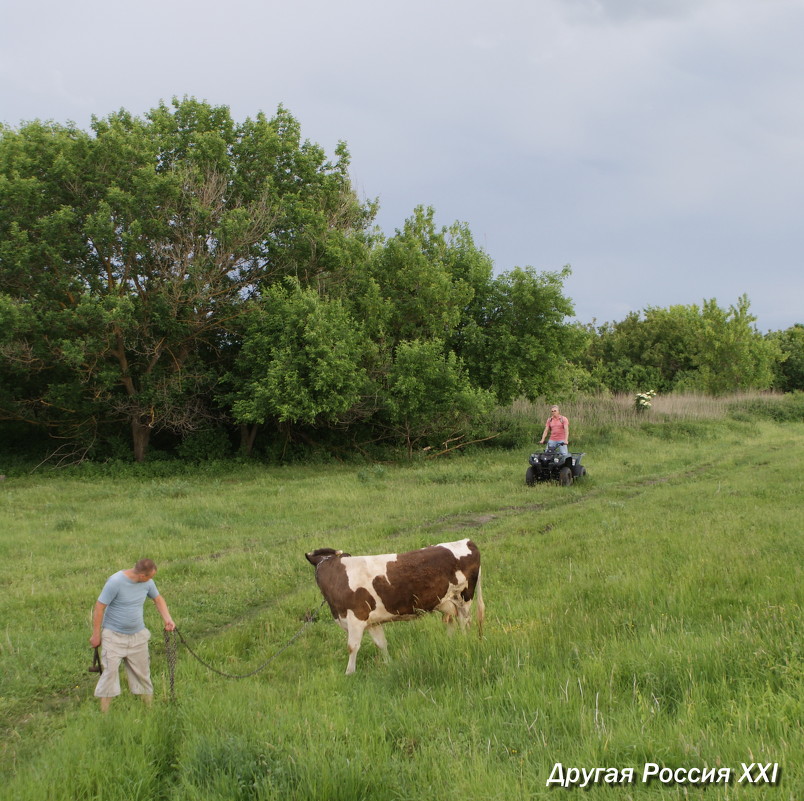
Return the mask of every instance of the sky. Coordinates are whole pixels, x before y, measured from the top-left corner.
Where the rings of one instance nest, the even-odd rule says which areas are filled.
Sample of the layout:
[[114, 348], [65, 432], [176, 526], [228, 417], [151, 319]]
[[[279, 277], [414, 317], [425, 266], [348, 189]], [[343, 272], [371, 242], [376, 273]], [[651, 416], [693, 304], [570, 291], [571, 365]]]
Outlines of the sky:
[[122, 108], [140, 116], [163, 101], [189, 96], [228, 107], [237, 121], [284, 106], [300, 121], [303, 136], [333, 154], [338, 141], [346, 141], [351, 157], [351, 178], [361, 198], [379, 200], [378, 225], [391, 236], [419, 205], [434, 207], [437, 224], [465, 223], [500, 273], [528, 265], [542, 272], [572, 267], [564, 288], [581, 323], [621, 321], [629, 312], [713, 299], [727, 309], [746, 293], [759, 331], [782, 330], [804, 319], [804, 0], [327, 0], [142, 0], [126, 3], [109, 0], [0, 0], [0, 122], [15, 127], [34, 118], [89, 127], [93, 115], [102, 117]]

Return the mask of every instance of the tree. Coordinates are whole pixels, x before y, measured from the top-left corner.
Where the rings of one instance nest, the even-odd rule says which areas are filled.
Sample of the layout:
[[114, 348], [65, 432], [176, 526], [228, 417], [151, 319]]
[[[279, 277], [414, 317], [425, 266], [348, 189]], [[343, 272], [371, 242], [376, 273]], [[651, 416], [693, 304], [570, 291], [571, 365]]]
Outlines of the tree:
[[630, 392], [652, 389], [662, 392], [669, 391], [686, 376], [695, 376], [698, 366], [699, 352], [702, 344], [700, 310], [694, 306], [673, 306], [668, 309], [649, 307], [643, 312], [631, 312], [621, 322], [605, 324], [599, 327], [596, 338], [591, 341], [585, 362], [589, 370], [601, 380], [613, 392]]
[[[259, 302], [254, 302], [249, 311], [242, 348], [238, 356], [235, 374], [228, 380], [235, 386], [229, 398], [236, 422], [246, 425], [262, 424], [269, 420], [279, 423], [304, 424], [335, 423], [359, 403], [368, 383], [364, 363], [373, 343], [365, 338], [361, 325], [354, 320], [340, 301], [321, 297], [315, 289], [303, 288], [296, 279], [270, 288]], [[246, 447], [249, 452], [256, 429], [252, 428]]]
[[192, 431], [217, 412], [210, 402], [221, 371], [219, 360], [236, 342], [246, 301], [286, 275], [295, 275], [304, 284], [313, 283], [333, 269], [352, 235], [359, 239], [374, 212], [357, 201], [348, 178], [348, 152], [342, 143], [336, 149], [337, 160], [331, 164], [319, 147], [301, 141], [298, 122], [281, 107], [271, 121], [262, 114], [241, 124], [234, 123], [228, 110], [188, 98], [152, 109], [142, 120], [122, 111], [92, 122], [92, 136], [69, 126], [38, 123], [0, 132], [0, 287], [6, 312], [13, 306], [17, 329], [4, 346], [2, 371], [9, 373], [25, 362], [30, 377], [16, 394], [0, 396], [3, 417], [53, 425], [64, 435], [95, 429], [105, 421], [127, 420], [136, 460], [144, 460], [152, 430]]
[[388, 374], [384, 403], [389, 428], [404, 438], [410, 456], [422, 440], [443, 441], [464, 435], [472, 421], [488, 413], [496, 401], [492, 393], [473, 386], [458, 357], [452, 352], [445, 353], [444, 343], [438, 340], [401, 342], [396, 351], [394, 362]]
[[777, 362], [775, 370], [774, 386], [785, 392], [800, 391], [804, 390], [804, 325], [798, 323], [785, 330], [770, 333], [767, 338], [774, 342], [779, 348], [781, 356]]
[[642, 312], [632, 312], [622, 322], [602, 325], [589, 345], [585, 360], [586, 367], [612, 391], [629, 392], [651, 389], [667, 392], [677, 389], [693, 389], [717, 395], [744, 389], [765, 389], [771, 386], [774, 365], [778, 359], [778, 349], [756, 330], [748, 298], [743, 294], [735, 305], [723, 310], [714, 299], [704, 301], [702, 305], [678, 305], [667, 308], [649, 307]]
[[767, 389], [772, 386], [775, 365], [780, 359], [780, 350], [776, 343], [763, 337], [755, 327], [756, 317], [749, 313], [750, 302], [747, 295], [742, 295], [735, 306], [730, 306], [728, 311], [719, 308], [715, 300], [704, 301], [701, 313], [703, 327], [702, 338], [705, 345], [701, 347], [698, 359], [698, 379], [691, 383], [714, 395], [721, 395], [738, 390], [755, 389]]
[[437, 339], [444, 341], [459, 324], [463, 311], [473, 296], [473, 289], [451, 262], [452, 243], [447, 229], [436, 230], [433, 209], [419, 206], [393, 237], [376, 244], [364, 275], [359, 276], [360, 287], [357, 293], [365, 312], [369, 301], [372, 305], [375, 319], [371, 324], [377, 339], [382, 339], [391, 350], [401, 341]]
[[574, 314], [572, 302], [563, 295], [563, 281], [571, 274], [568, 266], [561, 271], [538, 273], [531, 268], [518, 268], [497, 277], [488, 277], [485, 286], [478, 289], [466, 313], [459, 332], [454, 339], [457, 351], [466, 364], [473, 383], [493, 392], [502, 404], [523, 395], [533, 400], [557, 381], [562, 368], [580, 352], [584, 340], [580, 331], [564, 319]]
[[[369, 437], [400, 436], [409, 444], [467, 428], [471, 409], [481, 413], [493, 395], [506, 402], [519, 394], [538, 395], [579, 347], [578, 329], [563, 322], [573, 308], [562, 292], [565, 272], [538, 274], [529, 268], [495, 277], [490, 257], [475, 245], [465, 224], [437, 229], [432, 208], [418, 207], [400, 230], [387, 239], [370, 227], [377, 204], [358, 202], [348, 177], [349, 151], [339, 142], [331, 162], [321, 148], [301, 139], [299, 123], [281, 106], [275, 116], [234, 121], [228, 109], [187, 98], [160, 105], [139, 118], [124, 110], [93, 121], [90, 132], [42, 121], [0, 130], [0, 344], [0, 420], [23, 421], [88, 449], [94, 440], [128, 427], [135, 459], [145, 459], [154, 432], [169, 432], [174, 440], [236, 421], [247, 428], [247, 446], [258, 426], [270, 421], [285, 428], [359, 426]], [[451, 389], [427, 388], [415, 370]]]

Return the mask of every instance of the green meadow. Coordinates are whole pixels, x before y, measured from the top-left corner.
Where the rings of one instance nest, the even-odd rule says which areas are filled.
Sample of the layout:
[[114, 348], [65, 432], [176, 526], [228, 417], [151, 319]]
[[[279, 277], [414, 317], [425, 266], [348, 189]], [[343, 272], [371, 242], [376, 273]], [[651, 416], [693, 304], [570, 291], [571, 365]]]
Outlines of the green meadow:
[[[802, 630], [804, 424], [747, 416], [614, 426], [576, 425], [573, 447], [585, 450], [589, 476], [571, 487], [523, 484], [529, 449], [490, 448], [397, 464], [327, 464], [281, 467], [241, 464], [178, 472], [44, 471], [12, 476], [0, 483], [0, 798], [16, 801], [289, 799], [339, 801], [453, 801], [551, 798], [569, 792], [595, 798], [804, 799]], [[393, 552], [471, 536], [482, 552], [485, 633], [448, 634], [437, 616], [386, 626], [391, 660], [385, 664], [367, 635], [353, 676], [346, 677], [346, 636], [324, 610], [316, 622], [305, 622], [322, 601], [304, 552], [330, 546], [358, 554]], [[91, 608], [107, 576], [144, 555], [158, 562], [157, 583], [181, 632], [202, 659], [226, 673], [247, 674], [298, 637], [253, 677], [229, 680], [205, 668], [180, 646], [173, 697], [158, 614], [147, 604], [156, 699], [148, 710], [125, 688], [105, 717], [97, 708], [89, 645]], [[547, 783], [560, 770], [606, 768], [582, 792]], [[715, 776], [709, 784], [642, 779], [649, 764], [671, 773]], [[744, 763], [777, 766], [775, 785], [741, 779]]]

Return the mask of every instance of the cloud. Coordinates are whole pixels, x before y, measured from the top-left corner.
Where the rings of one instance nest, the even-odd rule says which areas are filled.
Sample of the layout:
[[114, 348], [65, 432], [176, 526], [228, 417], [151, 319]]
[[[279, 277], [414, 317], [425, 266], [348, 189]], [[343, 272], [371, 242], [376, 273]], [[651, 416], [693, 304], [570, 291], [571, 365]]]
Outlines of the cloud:
[[627, 23], [634, 24], [649, 21], [687, 18], [701, 8], [708, 0], [634, 0], [566, 0], [565, 7], [568, 17], [572, 21], [587, 24], [606, 25]]
[[440, 222], [465, 221], [502, 270], [528, 263], [545, 270], [573, 264], [574, 274], [567, 286], [582, 319], [616, 320], [629, 310], [716, 297], [725, 305], [747, 291], [764, 327], [782, 327], [802, 318], [790, 297], [801, 290], [799, 254], [804, 250], [798, 217], [804, 183], [804, 109], [798, 101], [804, 87], [804, 55], [798, 41], [804, 22], [804, 6], [797, 0], [541, 0], [410, 0], [403, 4], [370, 0], [285, 2], [150, 0], [127, 6], [95, 0], [32, 0], [8, 7], [0, 37], [0, 107], [7, 123], [38, 117], [89, 125], [89, 118], [124, 107], [139, 114], [164, 99], [187, 94], [230, 106], [238, 119], [285, 104], [301, 121], [303, 134], [331, 152], [339, 139], [349, 143], [354, 181], [367, 197], [381, 197], [380, 224], [391, 233], [419, 203], [434, 205]]

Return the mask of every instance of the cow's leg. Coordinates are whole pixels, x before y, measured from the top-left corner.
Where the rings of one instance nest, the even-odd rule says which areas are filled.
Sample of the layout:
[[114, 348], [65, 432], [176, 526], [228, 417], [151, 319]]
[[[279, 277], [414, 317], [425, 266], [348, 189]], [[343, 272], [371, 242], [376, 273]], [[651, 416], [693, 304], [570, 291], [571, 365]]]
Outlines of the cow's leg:
[[444, 623], [446, 631], [450, 635], [454, 634], [455, 630], [455, 610], [446, 611], [443, 609], [441, 609], [442, 615], [442, 622]]
[[361, 645], [362, 637], [366, 626], [365, 622], [358, 619], [351, 613], [349, 613], [347, 624], [347, 639], [349, 654], [349, 658], [347, 666], [346, 675], [350, 675], [354, 673], [356, 668], [356, 657]]
[[465, 631], [470, 623], [470, 617], [471, 601], [467, 602], [462, 600], [460, 602], [456, 602], [456, 606], [457, 618], [461, 631]]
[[375, 644], [381, 651], [384, 661], [388, 662], [389, 660], [388, 647], [383, 625], [377, 625], [369, 628], [369, 632]]
[[455, 633], [455, 622], [457, 618], [460, 623], [460, 608], [454, 597], [445, 597], [438, 608], [442, 615], [442, 620], [446, 627], [449, 634]]

